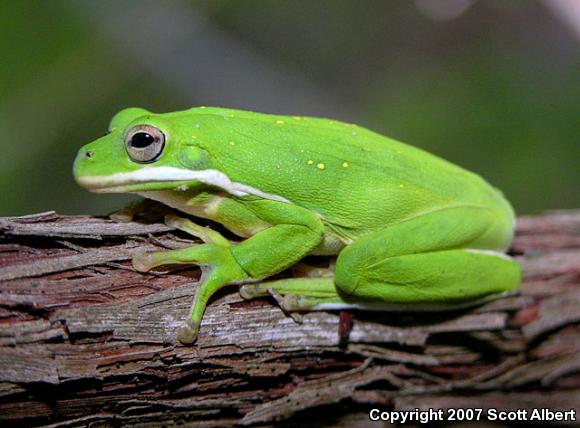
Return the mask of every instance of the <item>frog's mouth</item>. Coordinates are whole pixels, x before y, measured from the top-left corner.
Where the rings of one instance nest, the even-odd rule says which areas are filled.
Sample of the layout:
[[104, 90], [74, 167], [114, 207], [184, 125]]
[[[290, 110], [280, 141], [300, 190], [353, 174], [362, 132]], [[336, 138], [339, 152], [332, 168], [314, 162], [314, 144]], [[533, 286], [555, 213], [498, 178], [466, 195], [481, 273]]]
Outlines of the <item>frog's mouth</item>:
[[241, 197], [249, 195], [253, 195], [268, 199], [284, 202], [290, 202], [281, 196], [267, 193], [242, 183], [234, 182], [225, 174], [217, 170], [188, 170], [172, 167], [145, 167], [135, 171], [119, 173], [105, 176], [75, 176], [76, 181], [83, 187], [93, 192], [100, 193], [129, 193], [147, 190], [169, 190], [182, 188], [199, 183], [220, 188], [233, 195]]
[[146, 167], [135, 171], [119, 173], [103, 176], [77, 176], [75, 177], [78, 184], [90, 191], [98, 193], [118, 193], [131, 192], [156, 188], [163, 188], [170, 189], [194, 181], [202, 181], [205, 175], [206, 171], [194, 171], [171, 167]]

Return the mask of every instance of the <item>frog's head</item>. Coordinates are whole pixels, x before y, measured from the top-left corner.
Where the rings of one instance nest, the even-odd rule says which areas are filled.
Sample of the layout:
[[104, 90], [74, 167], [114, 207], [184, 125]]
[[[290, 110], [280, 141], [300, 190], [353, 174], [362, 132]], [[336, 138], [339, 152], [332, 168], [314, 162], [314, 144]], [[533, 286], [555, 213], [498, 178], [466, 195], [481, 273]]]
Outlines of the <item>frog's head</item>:
[[155, 114], [140, 108], [127, 108], [115, 115], [110, 124], [108, 134], [82, 147], [79, 151], [74, 164], [74, 177], [79, 184], [89, 190], [96, 192], [132, 192], [173, 189], [196, 181], [196, 172], [207, 169], [208, 158], [206, 152], [195, 145], [191, 133], [189, 122], [184, 120], [182, 116], [174, 114]]

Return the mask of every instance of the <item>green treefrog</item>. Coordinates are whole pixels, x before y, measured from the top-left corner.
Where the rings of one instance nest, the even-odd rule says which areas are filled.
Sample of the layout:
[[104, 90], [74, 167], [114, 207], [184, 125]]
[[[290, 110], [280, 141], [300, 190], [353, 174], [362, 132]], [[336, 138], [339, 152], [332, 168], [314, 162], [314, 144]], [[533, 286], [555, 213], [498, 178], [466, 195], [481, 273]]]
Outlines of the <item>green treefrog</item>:
[[[207, 301], [219, 289], [229, 284], [239, 284], [242, 297], [249, 298], [276, 293], [286, 311], [354, 309], [369, 310], [436, 310], [468, 305], [516, 290], [520, 282], [520, 267], [506, 252], [514, 234], [514, 212], [502, 194], [477, 175], [426, 152], [355, 125], [329, 119], [264, 114], [223, 108], [200, 107], [161, 115], [139, 108], [126, 108], [113, 117], [108, 134], [81, 148], [74, 163], [74, 176], [80, 185], [93, 192], [127, 192], [160, 202], [188, 215], [213, 220], [242, 239], [233, 243], [218, 232], [181, 217], [168, 216], [165, 223], [201, 239], [205, 243], [171, 251], [135, 254], [132, 262], [136, 270], [145, 271], [164, 264], [196, 264], [202, 267], [202, 274], [187, 321], [177, 335], [184, 344], [195, 342]], [[266, 279], [296, 264], [307, 255], [336, 255], [334, 268], [323, 274], [273, 280]]]

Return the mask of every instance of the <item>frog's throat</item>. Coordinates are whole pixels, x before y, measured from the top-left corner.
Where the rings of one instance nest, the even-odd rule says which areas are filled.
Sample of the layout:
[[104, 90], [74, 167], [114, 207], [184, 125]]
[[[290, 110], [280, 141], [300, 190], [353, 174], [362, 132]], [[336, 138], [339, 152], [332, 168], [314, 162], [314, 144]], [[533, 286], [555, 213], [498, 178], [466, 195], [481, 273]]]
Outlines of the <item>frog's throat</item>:
[[77, 182], [82, 186], [91, 191], [101, 193], [112, 193], [127, 192], [128, 187], [136, 184], [170, 182], [178, 182], [197, 181], [212, 186], [218, 187], [233, 195], [241, 197], [249, 195], [254, 195], [263, 198], [283, 202], [290, 202], [286, 199], [278, 195], [267, 193], [245, 184], [234, 182], [226, 175], [220, 171], [211, 169], [207, 170], [190, 170], [171, 167], [145, 167], [132, 172], [117, 173], [105, 176], [81, 176], [76, 178]]

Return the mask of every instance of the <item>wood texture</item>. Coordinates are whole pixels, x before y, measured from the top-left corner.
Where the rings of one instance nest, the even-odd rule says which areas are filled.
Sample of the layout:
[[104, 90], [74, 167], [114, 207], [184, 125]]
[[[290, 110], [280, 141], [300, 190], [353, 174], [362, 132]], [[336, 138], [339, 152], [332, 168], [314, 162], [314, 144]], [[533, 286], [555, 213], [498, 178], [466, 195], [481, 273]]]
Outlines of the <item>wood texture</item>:
[[12, 426], [46, 425], [55, 426], [168, 426], [261, 425], [283, 421], [288, 424], [316, 423], [331, 426], [369, 425], [369, 409], [486, 408], [580, 410], [580, 210], [520, 218], [512, 251], [524, 268], [525, 280], [520, 294], [471, 309], [446, 313], [400, 314], [356, 313], [347, 346], [340, 346], [338, 313], [305, 313], [300, 324], [284, 314], [271, 298], [244, 302], [233, 287], [225, 289], [210, 302], [196, 346], [186, 347], [176, 344], [175, 334], [188, 310], [200, 276], [195, 266], [143, 274], [131, 270], [130, 257], [136, 251], [191, 246], [190, 238], [159, 223], [115, 223], [108, 219], [82, 216], [66, 217], [52, 213], [0, 219], [0, 419]]

